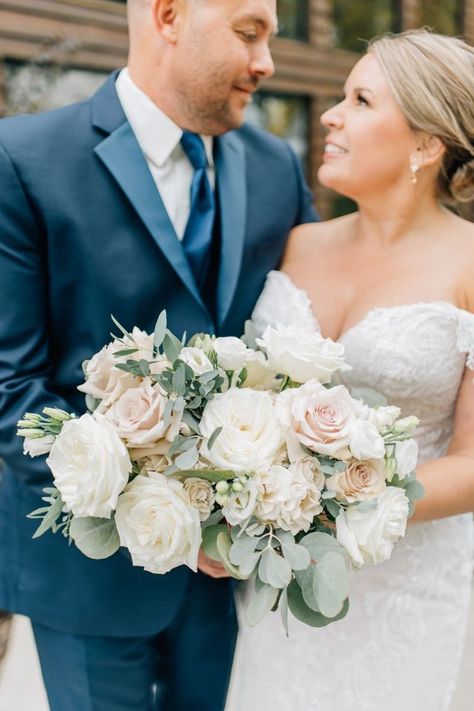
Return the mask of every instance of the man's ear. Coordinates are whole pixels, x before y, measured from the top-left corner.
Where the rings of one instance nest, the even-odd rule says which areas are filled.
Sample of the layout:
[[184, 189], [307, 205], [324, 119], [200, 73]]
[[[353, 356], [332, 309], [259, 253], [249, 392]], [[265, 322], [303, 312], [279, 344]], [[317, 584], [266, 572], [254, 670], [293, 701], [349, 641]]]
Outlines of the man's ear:
[[182, 8], [182, 2], [179, 0], [152, 0], [152, 12], [155, 26], [160, 35], [165, 42], [172, 44], [176, 43]]
[[417, 151], [419, 157], [420, 167], [428, 167], [440, 163], [446, 151], [446, 147], [439, 137], [429, 134], [420, 135]]

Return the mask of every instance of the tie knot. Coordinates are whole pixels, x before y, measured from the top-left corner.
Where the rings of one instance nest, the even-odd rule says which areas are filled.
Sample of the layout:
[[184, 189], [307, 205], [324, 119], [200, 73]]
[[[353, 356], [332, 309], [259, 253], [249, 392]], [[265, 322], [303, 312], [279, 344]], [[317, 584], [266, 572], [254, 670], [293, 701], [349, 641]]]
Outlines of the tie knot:
[[187, 131], [183, 131], [181, 139], [181, 144], [184, 151], [188, 157], [194, 170], [206, 169], [208, 162], [203, 141], [198, 134]]

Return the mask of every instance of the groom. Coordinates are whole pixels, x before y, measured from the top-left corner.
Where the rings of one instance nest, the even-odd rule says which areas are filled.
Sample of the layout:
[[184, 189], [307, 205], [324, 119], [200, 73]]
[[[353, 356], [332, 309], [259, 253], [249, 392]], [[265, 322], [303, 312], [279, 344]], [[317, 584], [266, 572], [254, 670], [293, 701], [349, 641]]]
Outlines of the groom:
[[236, 633], [230, 583], [203, 557], [198, 575], [182, 567], [160, 577], [134, 567], [122, 552], [102, 562], [85, 558], [58, 533], [32, 541], [35, 525], [25, 514], [38, 507], [41, 489], [52, 482], [44, 461], [23, 456], [15, 424], [25, 411], [40, 411], [46, 404], [82, 413], [85, 404], [77, 388], [82, 379], [81, 363], [109, 340], [112, 313], [125, 325], [151, 330], [159, 311], [167, 309], [169, 327], [178, 335], [200, 331], [239, 336], [263, 285], [266, 273], [278, 265], [291, 227], [317, 219], [298, 163], [289, 147], [277, 139], [242, 124], [244, 111], [260, 81], [274, 72], [268, 42], [276, 28], [275, 0], [129, 0], [130, 52], [128, 68], [112, 75], [91, 100], [46, 114], [5, 119], [0, 124], [0, 454], [7, 464], [0, 486], [0, 607], [31, 617], [51, 711], [145, 711], [154, 707], [171, 711], [217, 711], [223, 707]]

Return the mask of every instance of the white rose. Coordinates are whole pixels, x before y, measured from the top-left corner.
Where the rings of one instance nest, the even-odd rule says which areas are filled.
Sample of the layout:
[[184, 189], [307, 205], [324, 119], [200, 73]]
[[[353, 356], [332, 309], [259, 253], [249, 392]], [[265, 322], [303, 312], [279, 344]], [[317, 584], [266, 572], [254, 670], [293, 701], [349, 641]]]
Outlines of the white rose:
[[329, 339], [323, 338], [319, 332], [306, 333], [301, 331], [300, 327], [294, 326], [284, 326], [280, 324], [276, 327], [268, 326], [261, 339], [257, 339], [257, 343], [267, 354], [270, 366], [278, 373], [288, 375], [295, 382], [304, 383], [311, 379], [316, 379], [322, 383], [329, 383], [333, 373], [337, 370], [346, 370], [351, 368], [344, 362], [344, 346]]
[[142, 567], [151, 573], [164, 574], [177, 567], [185, 564], [196, 572], [199, 549], [202, 540], [199, 513], [192, 505], [182, 483], [158, 473], [150, 473], [149, 476], [138, 475], [127, 487], [118, 500], [115, 520], [121, 544], [129, 550], [132, 557], [133, 565]]
[[184, 482], [184, 488], [190, 500], [191, 505], [198, 510], [200, 516], [200, 520], [204, 521], [208, 519], [212, 511], [214, 505], [215, 499], [214, 491], [212, 485], [206, 480], [195, 477], [189, 477]]
[[52, 435], [46, 435], [41, 437], [25, 437], [23, 444], [23, 451], [25, 455], [28, 454], [33, 458], [39, 456], [44, 455], [49, 453], [56, 438]]
[[353, 461], [349, 463], [346, 469], [333, 475], [326, 480], [326, 488], [330, 491], [336, 492], [336, 500], [350, 503], [359, 502], [370, 500], [380, 496], [386, 487], [386, 474], [384, 460], [369, 460], [367, 461]]
[[382, 459], [385, 454], [385, 443], [375, 424], [371, 421], [358, 418], [352, 425], [349, 444], [352, 455], [359, 460], [372, 459]]
[[403, 479], [410, 474], [415, 471], [418, 458], [418, 445], [414, 439], [401, 441], [396, 443], [395, 448], [396, 470], [400, 479]]
[[179, 424], [174, 416], [171, 424], [165, 422], [163, 418], [168, 399], [158, 385], [152, 385], [150, 380], [144, 380], [141, 384], [126, 391], [109, 410], [106, 415], [115, 428], [118, 434], [130, 448], [149, 448], [153, 444], [166, 437], [171, 441], [178, 432]]
[[179, 358], [191, 368], [196, 376], [198, 376], [210, 371], [214, 370], [212, 363], [204, 351], [195, 347], [185, 347], [180, 351]]
[[405, 534], [407, 519], [409, 511], [409, 501], [402, 489], [390, 486], [379, 497], [376, 509], [364, 512], [359, 510], [357, 506], [350, 506], [345, 512], [341, 511], [336, 520], [337, 536], [338, 541], [346, 548], [355, 566], [360, 567], [365, 563], [378, 563], [390, 558], [395, 541]]
[[[217, 394], [205, 407], [200, 425], [201, 432], [205, 440], [202, 447], [201, 454], [216, 467], [237, 472], [250, 472], [270, 467], [279, 455], [284, 442], [281, 430], [274, 414], [274, 400], [269, 392], [246, 389], [230, 388], [226, 393]], [[206, 443], [218, 427], [223, 428], [210, 450]]]
[[250, 518], [254, 513], [258, 494], [257, 485], [254, 479], [248, 479], [242, 486], [241, 491], [230, 491], [225, 497], [225, 502], [222, 506], [222, 512], [227, 522], [232, 526], [237, 526], [242, 524]]
[[249, 354], [254, 353], [250, 348], [249, 350], [241, 339], [234, 337], [218, 337], [213, 342], [213, 348], [217, 356], [218, 365], [225, 370], [237, 371], [242, 369], [246, 364]]
[[97, 413], [93, 416], [86, 414], [79, 418], [65, 422], [51, 449], [47, 462], [53, 474], [55, 484], [68, 511], [79, 517], [91, 516], [96, 517], [109, 518], [117, 503], [117, 498], [126, 485], [131, 468], [131, 462], [126, 448], [114, 429], [104, 416]]
[[321, 499], [321, 491], [315, 483], [312, 473], [301, 462], [287, 467], [276, 465], [265, 471], [257, 474], [255, 478], [259, 493], [255, 514], [262, 521], [274, 524], [278, 528], [291, 532], [295, 535], [302, 530], [307, 531], [316, 515], [322, 512]]
[[360, 406], [349, 394], [345, 386], [338, 386], [328, 389], [316, 381], [309, 381], [298, 389], [284, 391], [278, 398], [279, 402], [276, 412], [283, 427], [289, 427], [295, 435], [299, 443], [317, 453], [341, 459], [347, 459], [350, 455], [349, 446], [354, 425], [356, 421], [356, 410]]

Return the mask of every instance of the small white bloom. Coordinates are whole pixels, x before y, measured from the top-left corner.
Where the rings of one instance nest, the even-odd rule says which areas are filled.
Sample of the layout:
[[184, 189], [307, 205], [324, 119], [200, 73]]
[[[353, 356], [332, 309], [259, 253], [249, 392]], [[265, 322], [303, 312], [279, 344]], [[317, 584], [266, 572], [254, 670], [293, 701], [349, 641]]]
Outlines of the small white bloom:
[[222, 509], [223, 514], [228, 523], [232, 526], [241, 525], [254, 514], [258, 491], [256, 483], [253, 479], [247, 479], [240, 492], [229, 488], [228, 493], [224, 495], [225, 499]]
[[337, 370], [347, 370], [351, 368], [344, 361], [344, 346], [329, 339], [323, 338], [319, 332], [302, 332], [300, 327], [294, 326], [284, 326], [280, 324], [276, 327], [268, 326], [261, 339], [257, 339], [257, 344], [266, 352], [270, 366], [275, 372], [287, 375], [295, 382], [304, 383], [311, 379], [316, 379], [322, 383], [329, 383], [333, 374]]
[[97, 414], [93, 416], [86, 414], [79, 418], [65, 422], [60, 433], [56, 438], [46, 461], [52, 472], [55, 484], [68, 511], [79, 517], [89, 516], [109, 518], [116, 505], [118, 496], [126, 485], [131, 468], [131, 462], [126, 448], [113, 427], [102, 415]]
[[138, 475], [120, 496], [118, 500], [115, 520], [121, 543], [129, 550], [132, 557], [133, 565], [142, 567], [151, 573], [164, 574], [177, 567], [185, 564], [196, 572], [199, 549], [202, 539], [199, 512], [191, 503], [182, 483], [158, 473], [150, 473], [149, 476]]
[[408, 434], [413, 435], [414, 432], [419, 423], [419, 419], [415, 416], [409, 416], [395, 422], [393, 429], [395, 433], [402, 434]]
[[29, 454], [31, 458], [44, 455], [49, 453], [56, 438], [52, 435], [43, 435], [45, 436], [31, 438], [25, 437], [23, 444], [23, 451], [25, 455]]
[[375, 564], [390, 558], [393, 550], [394, 543], [405, 534], [406, 526], [409, 510], [409, 502], [403, 490], [397, 487], [389, 486], [378, 499], [377, 508], [370, 511], [360, 511], [356, 505], [351, 506], [345, 511], [341, 511], [336, 519], [337, 539], [347, 550], [355, 566], [360, 567], [365, 563]]
[[400, 479], [403, 479], [410, 474], [414, 472], [417, 464], [418, 456], [418, 445], [414, 439], [401, 441], [396, 443], [395, 448], [396, 470]]
[[[265, 391], [255, 391], [251, 389], [231, 388], [224, 393], [217, 394], [205, 407], [200, 425], [201, 432], [204, 438], [201, 454], [216, 467], [238, 473], [265, 469], [272, 465], [279, 455], [284, 444], [283, 435], [274, 414], [274, 400], [271, 394]], [[223, 428], [210, 450], [206, 443], [218, 427]]]
[[208, 519], [212, 511], [214, 505], [215, 499], [214, 491], [212, 485], [206, 480], [195, 477], [189, 477], [184, 482], [184, 488], [189, 497], [192, 506], [194, 506], [198, 511], [200, 516], [200, 520], [204, 521]]
[[193, 347], [185, 347], [180, 351], [179, 358], [191, 368], [196, 376], [201, 375], [214, 369], [212, 364], [205, 352], [199, 348]]
[[213, 344], [213, 348], [217, 356], [218, 366], [225, 370], [238, 371], [245, 366], [249, 354], [254, 352], [247, 348], [241, 339], [234, 337], [219, 337], [214, 340]]

